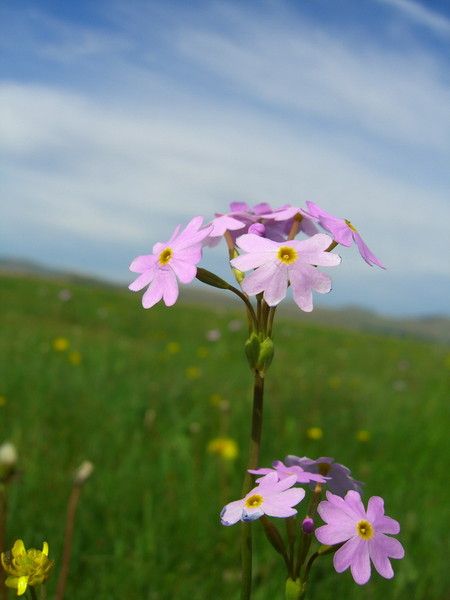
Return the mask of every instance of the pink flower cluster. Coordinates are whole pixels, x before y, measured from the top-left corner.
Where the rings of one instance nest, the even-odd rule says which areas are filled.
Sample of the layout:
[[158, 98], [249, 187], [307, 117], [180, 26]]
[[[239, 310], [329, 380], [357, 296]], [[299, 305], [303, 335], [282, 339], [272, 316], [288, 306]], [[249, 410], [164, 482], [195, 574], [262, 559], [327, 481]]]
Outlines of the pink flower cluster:
[[[251, 207], [244, 202], [235, 202], [230, 204], [230, 212], [222, 214], [218, 213], [208, 226], [203, 226], [203, 217], [194, 217], [182, 232], [178, 225], [169, 241], [155, 244], [152, 253], [138, 257], [130, 264], [130, 270], [140, 275], [128, 286], [133, 292], [147, 288], [142, 301], [144, 308], [150, 308], [162, 299], [167, 306], [173, 305], [179, 296], [178, 282], [185, 284], [192, 282], [196, 275], [198, 263], [201, 259], [203, 246], [215, 245], [225, 235], [228, 245], [232, 244], [238, 255], [230, 261], [234, 268], [248, 273], [242, 283], [242, 290], [251, 297], [262, 292], [268, 306], [276, 306], [286, 295], [288, 287], [291, 286], [294, 300], [301, 309], [308, 312], [313, 309], [313, 292], [326, 293], [332, 289], [330, 276], [319, 271], [317, 266], [328, 267], [337, 266], [341, 261], [340, 257], [330, 251], [337, 245], [349, 246], [354, 242], [364, 260], [369, 264], [384, 268], [382, 264], [369, 249], [351, 222], [345, 219], [335, 217], [310, 201], [304, 209], [289, 205], [274, 209], [264, 202]], [[298, 233], [305, 235], [307, 239], [294, 239]], [[329, 233], [319, 233], [318, 226]]]
[[[349, 568], [356, 583], [361, 585], [367, 583], [371, 574], [371, 561], [381, 577], [390, 578], [394, 576], [390, 559], [402, 559], [405, 551], [399, 541], [388, 534], [399, 534], [400, 527], [397, 521], [385, 515], [383, 499], [377, 496], [370, 497], [366, 511], [359, 492], [351, 488], [356, 486], [348, 468], [327, 457], [314, 461], [306, 458], [290, 457], [290, 466], [280, 461], [275, 461], [272, 468], [262, 468], [248, 471], [260, 477], [256, 481], [257, 485], [243, 499], [226, 504], [221, 513], [221, 521], [223, 525], [230, 526], [240, 521], [253, 521], [265, 515], [280, 518], [292, 517], [298, 512], [295, 508], [305, 497], [305, 489], [293, 487], [297, 484], [319, 484], [329, 488], [334, 486], [340, 488], [339, 496], [327, 490], [326, 499], [319, 503], [317, 511], [325, 524], [315, 529], [314, 521], [308, 514], [302, 522], [302, 530], [308, 535], [314, 533], [320, 543], [329, 546], [336, 546], [333, 561], [336, 570], [339, 574]], [[313, 466], [328, 465], [328, 477], [314, 472]], [[309, 471], [300, 466], [301, 461]], [[293, 464], [293, 459], [297, 459], [297, 464]]]

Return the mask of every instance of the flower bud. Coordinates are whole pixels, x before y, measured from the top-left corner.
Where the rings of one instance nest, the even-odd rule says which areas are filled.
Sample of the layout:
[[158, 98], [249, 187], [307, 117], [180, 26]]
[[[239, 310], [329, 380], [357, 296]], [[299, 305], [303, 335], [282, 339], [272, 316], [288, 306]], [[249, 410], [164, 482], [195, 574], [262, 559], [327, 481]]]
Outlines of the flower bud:
[[84, 484], [90, 477], [93, 473], [94, 467], [93, 463], [89, 461], [84, 461], [78, 468], [75, 473], [74, 478], [74, 484], [80, 486]]
[[311, 517], [307, 517], [303, 520], [302, 525], [302, 529], [305, 534], [311, 534], [314, 530], [314, 522], [312, 518]]
[[261, 223], [255, 223], [249, 226], [248, 233], [257, 235], [261, 237], [263, 237], [265, 233], [266, 229], [264, 225]]

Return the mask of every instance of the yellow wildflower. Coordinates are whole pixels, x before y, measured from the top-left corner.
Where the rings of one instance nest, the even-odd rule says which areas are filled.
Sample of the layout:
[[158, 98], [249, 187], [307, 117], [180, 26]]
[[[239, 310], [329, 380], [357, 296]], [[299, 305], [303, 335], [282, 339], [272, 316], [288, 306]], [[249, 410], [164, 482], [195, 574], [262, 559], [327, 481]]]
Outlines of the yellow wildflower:
[[320, 440], [323, 436], [323, 430], [319, 427], [311, 427], [306, 430], [306, 434], [309, 439], [314, 440]]
[[221, 404], [223, 400], [222, 396], [221, 395], [217, 393], [213, 393], [210, 397], [209, 400], [212, 406], [219, 407]]
[[207, 449], [209, 453], [217, 455], [226, 460], [233, 461], [238, 455], [238, 448], [237, 443], [233, 439], [225, 437], [219, 437], [211, 440], [208, 445]]
[[68, 358], [69, 361], [72, 365], [76, 366], [80, 365], [82, 357], [81, 358], [81, 353], [78, 351], [73, 351], [69, 353]]
[[174, 341], [167, 343], [166, 348], [167, 353], [170, 354], [176, 354], [180, 352], [181, 347], [179, 343]]
[[208, 356], [209, 352], [208, 348], [204, 347], [205, 346], [200, 346], [199, 348], [198, 346], [196, 353], [199, 358], [205, 358]]
[[193, 380], [197, 379], [201, 377], [201, 371], [197, 366], [186, 367], [185, 374], [187, 378], [188, 379]]
[[2, 395], [0, 395], [0, 406], [5, 406], [6, 402], [6, 397]]
[[356, 436], [355, 436], [357, 441], [362, 442], [364, 443], [369, 441], [371, 437], [371, 435], [369, 431], [367, 430], [362, 430], [364, 429], [356, 431]]
[[42, 551], [34, 549], [26, 550], [23, 541], [19, 539], [14, 544], [12, 550], [1, 554], [1, 562], [4, 570], [8, 576], [5, 581], [6, 586], [17, 590], [17, 595], [19, 596], [24, 594], [28, 586], [34, 586], [42, 584], [48, 577], [50, 571], [54, 562], [48, 559], [48, 546], [47, 541], [43, 543]]
[[66, 338], [60, 337], [53, 339], [52, 345], [54, 350], [58, 352], [61, 352], [66, 351], [69, 347], [69, 342]]

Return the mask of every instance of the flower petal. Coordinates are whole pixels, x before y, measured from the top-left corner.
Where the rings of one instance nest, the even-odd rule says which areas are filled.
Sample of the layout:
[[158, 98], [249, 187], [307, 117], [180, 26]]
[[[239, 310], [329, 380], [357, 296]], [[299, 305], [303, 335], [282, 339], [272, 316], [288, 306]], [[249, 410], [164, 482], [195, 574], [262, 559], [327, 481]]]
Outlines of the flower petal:
[[250, 252], [246, 254], [238, 256], [230, 261], [232, 266], [242, 271], [247, 271], [261, 266], [273, 260], [274, 256], [274, 251], [268, 252]]
[[367, 517], [365, 509], [361, 499], [361, 495], [357, 492], [353, 490], [349, 490], [346, 495], [344, 499], [348, 506], [350, 506], [358, 516], [361, 519], [366, 519]]
[[278, 248], [279, 243], [273, 241], [254, 234], [245, 234], [238, 237], [236, 241], [237, 246], [241, 249], [247, 252], [272, 252], [275, 254]]
[[371, 541], [371, 547], [377, 547], [378, 552], [382, 552], [391, 558], [399, 559], [403, 558], [405, 553], [402, 545], [396, 538], [390, 537], [383, 534], [377, 533]]
[[286, 265], [276, 265], [276, 270], [273, 275], [269, 280], [264, 290], [264, 298], [269, 306], [275, 306], [281, 302], [286, 296], [288, 284], [288, 269]]
[[220, 515], [221, 523], [225, 526], [230, 526], [236, 523], [241, 519], [243, 512], [243, 508], [244, 504], [243, 500], [237, 500], [239, 501], [234, 501], [226, 505], [222, 510]]
[[196, 275], [197, 271], [196, 265], [191, 263], [174, 257], [170, 262], [170, 267], [181, 282], [186, 284], [192, 282]]
[[154, 277], [157, 269], [152, 268], [154, 269], [150, 269], [139, 275], [128, 287], [131, 291], [139, 291], [145, 287], [150, 284]]
[[350, 566], [352, 575], [357, 584], [362, 585], [366, 583], [370, 579], [371, 569], [370, 564], [368, 542], [361, 540], [361, 542], [356, 549]]
[[133, 272], [142, 273], [153, 267], [158, 258], [153, 255], [142, 255], [135, 258], [129, 266], [129, 270]]
[[275, 274], [277, 271], [277, 267], [275, 263], [269, 263], [259, 267], [253, 272], [245, 278], [242, 284], [242, 289], [250, 295], [255, 295], [264, 291], [270, 280]]
[[163, 299], [166, 306], [172, 306], [176, 301], [178, 297], [179, 291], [175, 273], [169, 269], [170, 270], [161, 271], [161, 280], [163, 288]]
[[371, 266], [376, 265], [385, 270], [385, 266], [381, 262], [372, 252], [365, 243], [362, 238], [358, 232], [353, 232], [353, 238], [357, 246], [361, 256], [365, 261], [365, 262]]
[[347, 523], [334, 522], [318, 527], [315, 531], [315, 535], [319, 542], [326, 545], [334, 545], [346, 541], [354, 535], [355, 531], [355, 527], [353, 527], [351, 531]]
[[358, 552], [360, 544], [365, 543], [361, 539], [356, 536], [348, 540], [342, 547], [338, 549], [334, 555], [333, 560], [333, 564], [337, 572], [341, 573], [347, 569], [351, 564], [354, 558], [356, 552]]
[[149, 287], [145, 293], [142, 298], [142, 304], [144, 308], [150, 308], [160, 301], [163, 295], [164, 289], [161, 280], [160, 275], [160, 271], [157, 271], [153, 280]]

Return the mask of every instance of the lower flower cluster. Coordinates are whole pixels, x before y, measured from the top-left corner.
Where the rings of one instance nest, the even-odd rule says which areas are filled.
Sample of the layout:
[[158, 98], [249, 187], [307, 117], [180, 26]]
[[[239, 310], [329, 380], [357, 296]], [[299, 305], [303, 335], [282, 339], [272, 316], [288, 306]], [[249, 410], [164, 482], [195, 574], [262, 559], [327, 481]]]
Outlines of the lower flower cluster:
[[[295, 530], [295, 535], [301, 538], [299, 542], [300, 561], [296, 565], [287, 563], [290, 578], [298, 577], [302, 566], [305, 562], [311, 542], [310, 538], [313, 533], [317, 541], [323, 545], [310, 559], [308, 566], [318, 555], [333, 553], [333, 565], [338, 574], [350, 568], [354, 581], [361, 585], [367, 583], [371, 575], [371, 563], [382, 577], [391, 579], [394, 575], [390, 560], [404, 558], [404, 550], [400, 542], [391, 536], [400, 533], [399, 522], [385, 515], [383, 498], [376, 496], [370, 497], [366, 510], [361, 498], [362, 483], [353, 478], [349, 469], [328, 457], [321, 457], [315, 460], [288, 455], [284, 461], [274, 461], [272, 468], [249, 470], [251, 474], [258, 475], [256, 486], [241, 499], [227, 504], [221, 512], [221, 523], [227, 527], [240, 521], [252, 521], [264, 516], [283, 518], [294, 517], [297, 513], [297, 507], [306, 496], [305, 488], [295, 486], [299, 484], [311, 486], [311, 497], [306, 516]], [[277, 539], [276, 550], [283, 554], [279, 534], [273, 535], [274, 526], [264, 521], [269, 540]], [[325, 524], [316, 527], [314, 520], [316, 511]], [[326, 500], [322, 499], [322, 491], [326, 491]], [[309, 572], [309, 565], [306, 569], [306, 578]]]

